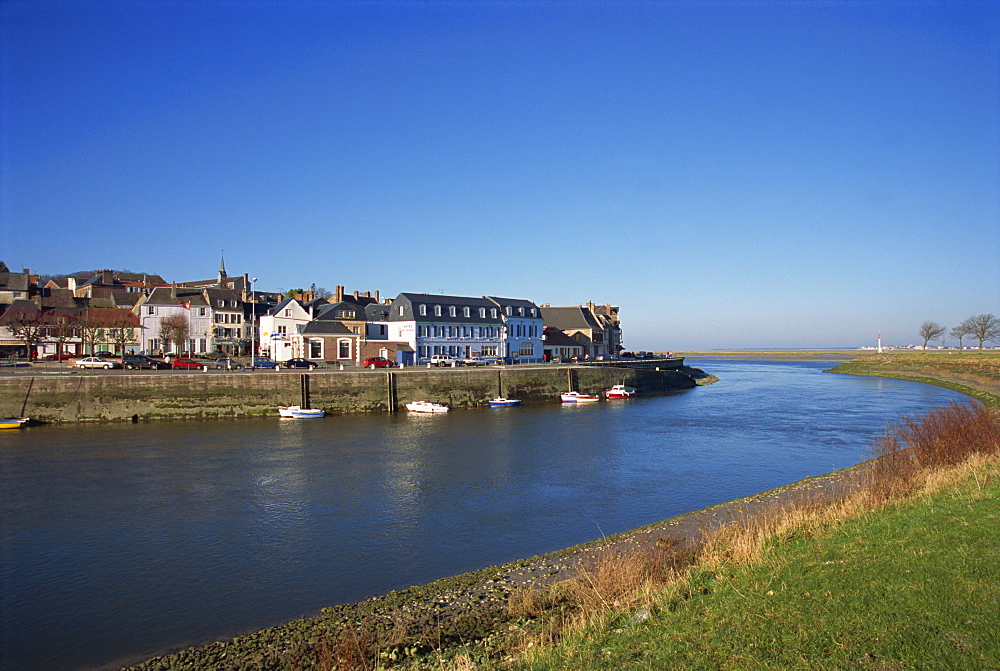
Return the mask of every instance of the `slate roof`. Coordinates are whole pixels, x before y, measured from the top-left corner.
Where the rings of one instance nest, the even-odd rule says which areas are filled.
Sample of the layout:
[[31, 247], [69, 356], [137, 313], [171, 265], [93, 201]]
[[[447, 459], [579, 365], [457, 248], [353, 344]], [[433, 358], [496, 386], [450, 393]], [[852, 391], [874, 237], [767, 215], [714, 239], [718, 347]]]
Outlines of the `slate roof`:
[[545, 346], [570, 347], [568, 346], [583, 347], [583, 345], [555, 327], [546, 327], [544, 331], [543, 339]]
[[0, 290], [7, 291], [28, 291], [30, 287], [30, 278], [28, 274], [24, 273], [0, 272]]
[[562, 331], [577, 330], [592, 330], [603, 331], [603, 327], [594, 319], [591, 312], [585, 306], [572, 306], [570, 307], [542, 307], [541, 312], [545, 325], [554, 327]]
[[188, 302], [195, 306], [207, 306], [208, 304], [201, 289], [191, 288], [177, 287], [175, 296], [172, 287], [160, 287], [154, 289], [147, 298], [144, 305], [166, 305], [173, 306], [183, 302]]
[[[411, 321], [449, 323], [488, 324], [502, 324], [499, 307], [485, 296], [480, 298], [410, 293], [401, 293], [392, 302], [387, 321]], [[422, 304], [427, 306], [427, 315], [420, 315], [417, 306]], [[434, 305], [443, 307], [440, 316], [434, 315]], [[456, 306], [456, 316], [449, 316], [449, 306]], [[464, 317], [462, 308], [470, 307], [470, 317]], [[481, 318], [478, 311], [480, 307], [486, 308], [486, 316]], [[492, 317], [491, 309], [498, 309], [497, 317]], [[401, 315], [399, 306], [404, 307]]]
[[303, 325], [299, 331], [301, 335], [341, 335], [358, 336], [340, 321], [326, 320], [328, 321], [310, 321]]

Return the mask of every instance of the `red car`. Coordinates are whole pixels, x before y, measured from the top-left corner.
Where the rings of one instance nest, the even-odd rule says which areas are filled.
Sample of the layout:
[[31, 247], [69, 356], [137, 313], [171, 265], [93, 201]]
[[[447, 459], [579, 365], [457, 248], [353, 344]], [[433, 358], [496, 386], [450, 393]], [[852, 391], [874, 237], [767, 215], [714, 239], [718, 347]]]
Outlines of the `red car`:
[[207, 365], [203, 362], [188, 358], [178, 358], [173, 361], [171, 365], [171, 369], [196, 369], [207, 370]]
[[50, 354], [43, 357], [45, 361], [46, 360], [51, 361], [68, 360], [77, 356], [76, 354], [64, 353], [58, 354]]
[[369, 357], [364, 362], [363, 366], [372, 369], [390, 367], [396, 366], [393, 362], [383, 357]]

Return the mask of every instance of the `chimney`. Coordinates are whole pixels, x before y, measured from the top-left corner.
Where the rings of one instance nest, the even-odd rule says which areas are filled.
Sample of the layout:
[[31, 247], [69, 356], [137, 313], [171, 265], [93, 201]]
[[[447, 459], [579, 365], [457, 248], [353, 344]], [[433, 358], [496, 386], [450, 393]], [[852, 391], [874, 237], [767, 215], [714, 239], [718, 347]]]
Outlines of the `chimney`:
[[367, 298], [371, 298], [371, 293], [370, 291], [366, 291], [364, 295]]
[[76, 279], [75, 277], [67, 277], [67, 288], [74, 293], [74, 297], [77, 288]]
[[377, 305], [380, 301], [379, 294], [379, 292], [377, 289], [374, 294], [374, 301]]
[[356, 302], [359, 298], [359, 291], [354, 289], [353, 296]]
[[175, 302], [176, 302], [178, 297], [177, 294], [177, 286], [175, 282], [174, 282], [172, 283], [171, 284], [171, 300]]
[[335, 290], [335, 302], [339, 302], [343, 301], [344, 297], [344, 289], [343, 285], [336, 285]]

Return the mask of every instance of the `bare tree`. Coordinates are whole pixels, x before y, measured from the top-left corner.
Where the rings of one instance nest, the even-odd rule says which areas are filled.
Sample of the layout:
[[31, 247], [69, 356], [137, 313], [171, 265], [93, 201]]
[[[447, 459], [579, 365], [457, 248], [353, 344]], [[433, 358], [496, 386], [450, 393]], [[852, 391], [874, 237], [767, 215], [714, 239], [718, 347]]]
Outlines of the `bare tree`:
[[81, 315], [77, 312], [71, 312], [63, 310], [55, 311], [47, 315], [45, 320], [48, 325], [47, 330], [47, 339], [55, 342], [58, 354], [63, 354], [66, 342], [79, 336], [83, 321]]
[[979, 343], [979, 349], [982, 350], [985, 341], [996, 341], [1000, 342], [1000, 319], [991, 314], [980, 314], [967, 319], [960, 325], [966, 330], [966, 334], [977, 339]]
[[99, 343], [114, 344], [117, 355], [124, 355], [126, 345], [136, 342], [136, 329], [139, 325], [139, 318], [129, 310], [121, 308], [103, 308], [88, 310], [86, 325], [90, 332], [91, 346], [95, 347]]
[[934, 321], [925, 321], [920, 327], [919, 333], [923, 340], [923, 349], [927, 349], [928, 342], [939, 338], [945, 333], [946, 327]]
[[188, 320], [185, 315], [170, 315], [164, 318], [160, 321], [159, 336], [164, 345], [164, 349], [170, 351], [168, 345], [172, 343], [175, 350], [179, 353], [183, 351], [188, 338], [189, 330]]
[[26, 348], [26, 357], [30, 360], [35, 349], [37, 343], [43, 339], [48, 326], [42, 313], [32, 301], [19, 301], [12, 305], [0, 318], [0, 326], [6, 326], [14, 338], [24, 341]]
[[964, 323], [951, 329], [949, 333], [949, 337], [957, 339], [959, 343], [959, 350], [963, 349], [962, 341], [964, 337], [969, 335], [967, 328]]

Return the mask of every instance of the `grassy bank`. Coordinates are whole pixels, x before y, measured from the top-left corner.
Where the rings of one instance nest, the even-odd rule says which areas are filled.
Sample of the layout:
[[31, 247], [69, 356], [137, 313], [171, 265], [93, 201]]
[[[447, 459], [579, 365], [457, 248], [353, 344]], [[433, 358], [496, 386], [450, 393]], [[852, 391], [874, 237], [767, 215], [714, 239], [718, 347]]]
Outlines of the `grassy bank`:
[[645, 598], [644, 610], [609, 615], [512, 669], [848, 669], [996, 669], [1000, 663], [1000, 590], [995, 577], [1000, 574], [1000, 525], [997, 520], [1000, 479], [996, 462], [973, 461], [942, 476], [959, 479], [933, 494], [868, 512], [840, 524], [809, 524], [772, 537], [761, 549], [757, 558], [744, 566], [725, 563], [693, 570], [687, 578]]
[[992, 408], [1000, 408], [1000, 352], [988, 351], [939, 352], [895, 351], [881, 354], [863, 353], [852, 360], [835, 366], [830, 372], [911, 380], [950, 388], [975, 398]]

